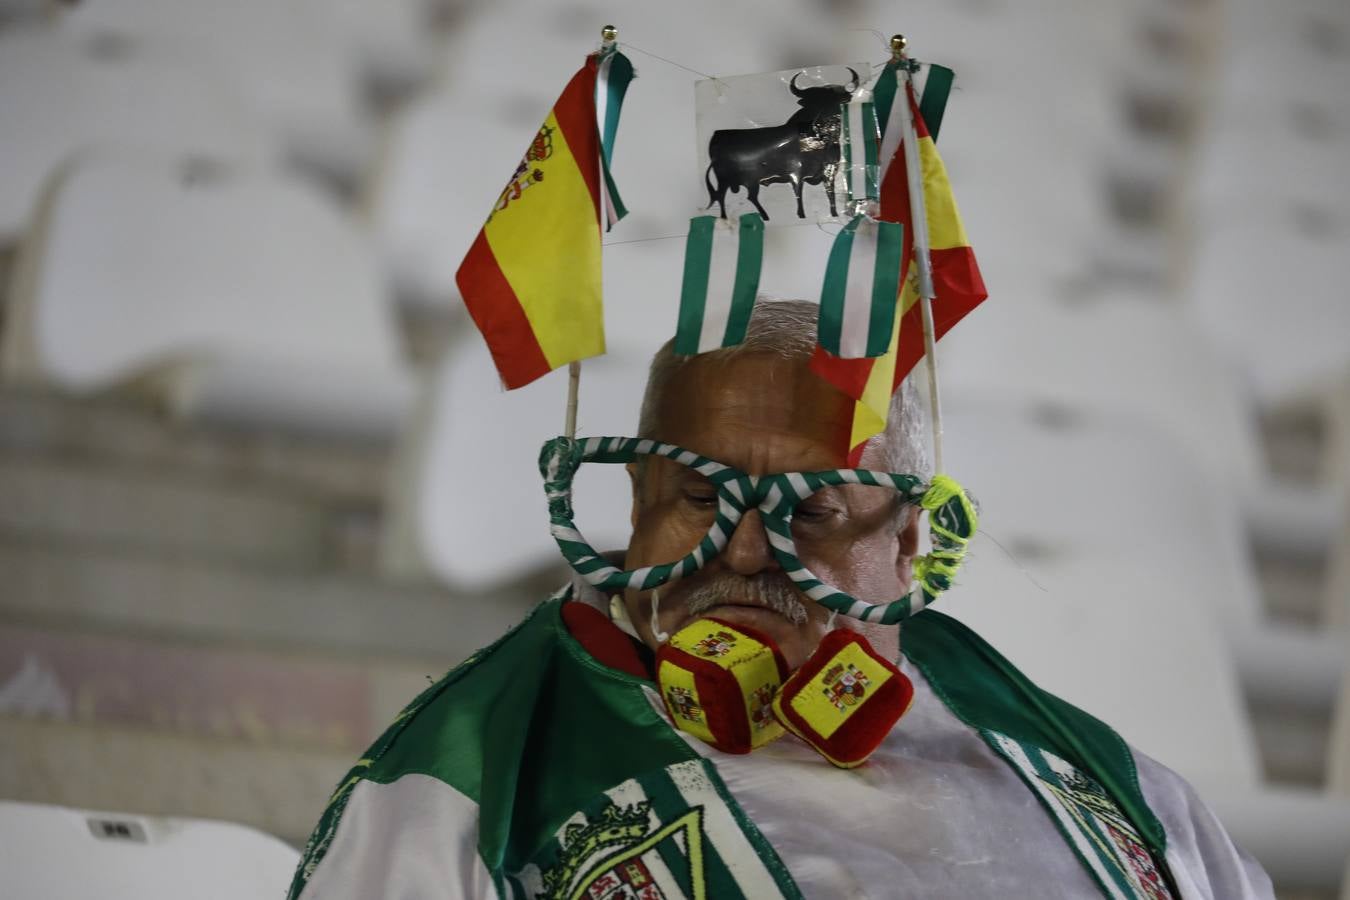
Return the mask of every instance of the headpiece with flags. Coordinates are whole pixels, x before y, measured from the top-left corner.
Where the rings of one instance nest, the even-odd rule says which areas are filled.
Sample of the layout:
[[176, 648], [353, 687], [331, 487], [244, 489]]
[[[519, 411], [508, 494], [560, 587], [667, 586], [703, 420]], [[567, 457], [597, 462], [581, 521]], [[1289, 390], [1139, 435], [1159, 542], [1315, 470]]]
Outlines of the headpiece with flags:
[[591, 56], [567, 84], [506, 185], [456, 273], [456, 282], [471, 315], [486, 340], [506, 389], [521, 387], [559, 366], [605, 352], [602, 303], [601, 222], [611, 226], [626, 213], [608, 170], [623, 97], [634, 72], [628, 59], [611, 46]]
[[878, 79], [872, 93], [878, 119], [882, 123], [880, 219], [904, 224], [904, 281], [887, 353], [875, 358], [843, 359], [818, 346], [810, 364], [813, 371], [856, 401], [849, 445], [849, 461], [856, 466], [865, 442], [884, 429], [891, 397], [905, 376], [925, 354], [913, 259], [913, 240], [908, 179], [899, 123], [906, 101], [914, 116], [921, 170], [935, 299], [932, 306], [936, 337], [940, 337], [988, 296], [953, 198], [944, 166], [934, 144], [952, 79], [950, 69], [929, 65], [921, 103], [899, 71], [908, 61], [890, 62]]

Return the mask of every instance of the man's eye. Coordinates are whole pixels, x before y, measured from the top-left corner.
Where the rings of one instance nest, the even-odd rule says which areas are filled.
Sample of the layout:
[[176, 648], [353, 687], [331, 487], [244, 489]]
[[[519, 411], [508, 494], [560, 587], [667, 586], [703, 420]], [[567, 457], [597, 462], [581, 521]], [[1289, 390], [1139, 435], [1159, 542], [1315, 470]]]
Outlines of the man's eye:
[[685, 490], [683, 494], [686, 501], [695, 506], [712, 506], [716, 505], [716, 491]]
[[825, 505], [807, 504], [800, 504], [796, 510], [793, 519], [805, 522], [822, 522], [828, 520], [836, 511], [831, 507]]

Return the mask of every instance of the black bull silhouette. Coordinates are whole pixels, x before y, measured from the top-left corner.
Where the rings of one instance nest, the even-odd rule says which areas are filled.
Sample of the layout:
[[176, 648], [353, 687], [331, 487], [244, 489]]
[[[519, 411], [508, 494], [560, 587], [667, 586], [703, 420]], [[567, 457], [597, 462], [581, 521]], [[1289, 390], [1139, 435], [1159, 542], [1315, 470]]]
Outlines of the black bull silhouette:
[[842, 107], [859, 87], [859, 74], [849, 67], [853, 79], [848, 86], [829, 84], [806, 88], [797, 87], [799, 73], [792, 78], [788, 88], [798, 100], [799, 109], [782, 125], [745, 129], [725, 129], [714, 132], [709, 143], [710, 164], [705, 172], [705, 181], [710, 197], [708, 207], [718, 203], [722, 217], [726, 219], [726, 194], [744, 187], [749, 201], [766, 221], [770, 218], [758, 200], [760, 186], [778, 183], [790, 183], [795, 193], [798, 218], [805, 218], [802, 199], [803, 184], [823, 184], [828, 198], [831, 215], [837, 215], [835, 199], [835, 178], [841, 158], [840, 141]]

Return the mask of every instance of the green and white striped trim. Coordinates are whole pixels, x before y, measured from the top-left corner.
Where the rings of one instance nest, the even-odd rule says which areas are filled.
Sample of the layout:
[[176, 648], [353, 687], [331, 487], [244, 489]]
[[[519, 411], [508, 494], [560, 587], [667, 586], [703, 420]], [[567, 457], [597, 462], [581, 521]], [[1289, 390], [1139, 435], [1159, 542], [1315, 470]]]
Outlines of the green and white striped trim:
[[[588, 582], [601, 590], [649, 590], [691, 574], [724, 549], [745, 511], [758, 509], [774, 556], [798, 589], [821, 606], [856, 619], [887, 624], [898, 622], [925, 608], [951, 586], [979, 522], [973, 501], [955, 480], [940, 474], [927, 484], [916, 476], [859, 469], [841, 469], [753, 476], [680, 447], [648, 439], [624, 437], [556, 438], [545, 443], [539, 458], [550, 512], [550, 531], [569, 565]], [[718, 503], [712, 526], [693, 551], [678, 561], [624, 571], [607, 562], [575, 527], [571, 492], [576, 469], [584, 462], [627, 464], [642, 456], [663, 456], [695, 470], [716, 486]], [[860, 484], [891, 488], [928, 512], [932, 551], [915, 561], [913, 587], [908, 595], [887, 603], [867, 603], [819, 580], [799, 558], [791, 532], [791, 519], [798, 504], [825, 486]]]
[[820, 346], [838, 358], [879, 357], [889, 349], [898, 302], [904, 241], [904, 225], [857, 215], [836, 236], [828, 260], [820, 301], [818, 331]]
[[841, 119], [842, 129], [840, 144], [843, 152], [843, 170], [845, 174], [845, 186], [851, 209], [857, 210], [868, 201], [876, 201], [879, 197], [880, 174], [879, 165], [880, 135], [876, 111], [869, 92], [859, 91], [849, 103], [845, 104]]
[[1145, 900], [1173, 895], [1166, 882], [1165, 869], [1153, 856], [1134, 825], [1098, 782], [1066, 760], [1046, 750], [982, 727], [979, 733], [991, 747], [1009, 762], [1046, 808], [1068, 843], [1110, 900]]
[[677, 327], [674, 349], [677, 354], [691, 355], [740, 344], [744, 339], [760, 281], [763, 255], [763, 221], [757, 213], [746, 213], [735, 223], [710, 214], [691, 218], [687, 242]]

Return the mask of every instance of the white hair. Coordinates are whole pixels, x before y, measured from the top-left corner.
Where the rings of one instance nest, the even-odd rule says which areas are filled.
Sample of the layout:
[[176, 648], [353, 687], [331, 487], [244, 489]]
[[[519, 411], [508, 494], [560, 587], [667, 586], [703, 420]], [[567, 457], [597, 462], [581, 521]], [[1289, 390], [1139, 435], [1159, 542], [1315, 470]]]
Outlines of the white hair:
[[[816, 346], [818, 305], [809, 301], [771, 298], [761, 295], [756, 301], [747, 329], [745, 340], [741, 344], [707, 353], [702, 356], [726, 361], [744, 354], [765, 354], [787, 360], [804, 362], [810, 359]], [[889, 471], [918, 475], [926, 480], [931, 473], [925, 444], [925, 415], [910, 377], [906, 377], [892, 398], [885, 430], [868, 441], [868, 449], [879, 445], [883, 452], [884, 464]], [[674, 353], [672, 340], [663, 345], [653, 358], [641, 408], [638, 430], [638, 437], [655, 437], [660, 400], [674, 375], [694, 357]]]

